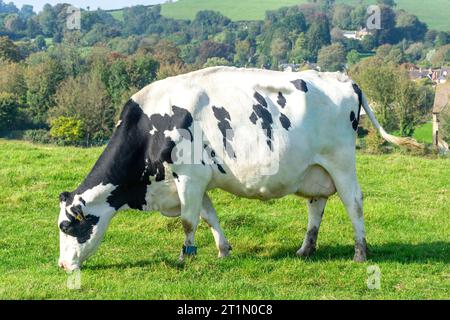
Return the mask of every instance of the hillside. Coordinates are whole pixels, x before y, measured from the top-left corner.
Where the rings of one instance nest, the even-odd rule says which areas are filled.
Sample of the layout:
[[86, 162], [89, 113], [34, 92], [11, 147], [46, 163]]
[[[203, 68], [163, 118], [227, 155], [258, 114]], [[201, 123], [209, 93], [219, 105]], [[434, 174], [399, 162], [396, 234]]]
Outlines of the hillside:
[[[165, 16], [180, 19], [193, 19], [199, 10], [214, 10], [222, 12], [225, 15], [235, 21], [242, 20], [258, 20], [264, 18], [265, 11], [279, 8], [285, 6], [292, 6], [307, 2], [307, 0], [248, 0], [244, 1], [232, 0], [180, 0], [176, 2], [162, 5], [162, 14]], [[440, 30], [446, 31], [450, 29], [450, 25], [448, 15], [450, 11], [450, 4], [448, 0], [397, 0], [398, 7], [418, 16], [422, 20], [428, 24], [430, 28]], [[338, 3], [343, 2], [355, 4], [358, 0], [337, 0]], [[374, 3], [376, 0], [366, 0], [364, 1]], [[116, 11], [116, 17], [120, 17], [120, 13]]]

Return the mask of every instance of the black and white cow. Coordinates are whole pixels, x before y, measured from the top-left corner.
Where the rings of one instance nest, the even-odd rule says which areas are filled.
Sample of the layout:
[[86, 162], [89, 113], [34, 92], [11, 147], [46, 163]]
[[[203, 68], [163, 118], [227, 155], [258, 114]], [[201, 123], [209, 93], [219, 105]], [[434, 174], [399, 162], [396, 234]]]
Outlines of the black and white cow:
[[286, 73], [262, 70], [215, 67], [155, 82], [134, 95], [125, 106], [116, 129], [108, 145], [83, 183], [73, 192], [65, 192], [60, 195], [60, 214], [58, 224], [60, 231], [60, 254], [59, 265], [67, 270], [77, 269], [97, 249], [113, 216], [117, 211], [128, 208], [160, 212], [169, 217], [181, 216], [185, 237], [181, 257], [195, 254], [194, 236], [201, 216], [211, 228], [220, 257], [228, 256], [231, 248], [221, 228], [214, 208], [207, 194], [208, 190], [219, 188], [242, 197], [262, 199], [271, 199], [293, 194], [306, 198], [308, 202], [309, 218], [306, 236], [297, 254], [306, 257], [314, 252], [319, 229], [327, 199], [337, 192], [346, 208], [355, 232], [355, 261], [365, 261], [367, 249], [363, 216], [363, 197], [357, 179], [355, 163], [355, 143], [361, 106], [384, 139], [396, 144], [415, 145], [414, 141], [390, 136], [381, 128], [360, 89], [345, 75], [338, 73], [320, 73], [313, 71]]

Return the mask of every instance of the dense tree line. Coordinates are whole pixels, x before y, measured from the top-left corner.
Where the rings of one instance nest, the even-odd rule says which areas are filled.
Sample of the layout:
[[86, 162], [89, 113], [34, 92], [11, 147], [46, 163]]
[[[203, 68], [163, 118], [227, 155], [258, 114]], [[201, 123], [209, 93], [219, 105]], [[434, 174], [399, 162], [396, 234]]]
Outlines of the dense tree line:
[[[342, 29], [358, 30], [366, 25], [367, 9], [362, 3], [355, 6], [336, 4], [331, 0], [316, 0], [300, 5], [267, 12], [264, 21], [234, 22], [216, 11], [200, 11], [191, 22], [162, 17], [160, 6], [136, 6], [123, 9], [123, 21], [116, 20], [109, 12], [98, 9], [91, 11], [82, 10], [81, 30], [66, 30], [67, 4], [45, 5], [41, 12], [35, 13], [32, 7], [26, 5], [19, 9], [0, 0], [0, 131], [39, 129], [45, 140], [49, 138], [48, 128], [53, 129], [51, 134], [65, 142], [71, 140], [90, 141], [107, 139], [113, 129], [115, 119], [124, 102], [134, 92], [152, 81], [203, 67], [219, 65], [229, 65], [278, 69], [280, 63], [293, 63], [316, 62], [321, 70], [336, 71], [350, 68], [370, 93], [374, 84], [366, 79], [360, 70], [362, 53], [376, 54], [371, 63], [389, 65], [391, 69], [383, 69], [383, 78], [387, 74], [394, 80], [393, 70], [402, 64], [410, 62], [425, 66], [440, 66], [450, 62], [449, 33], [431, 30], [415, 16], [395, 8], [395, 2], [391, 0], [379, 0], [383, 21], [383, 29], [373, 31], [361, 41], [343, 37]], [[421, 101], [413, 120], [402, 117], [401, 108], [406, 108], [406, 102], [396, 104], [395, 115], [389, 128], [409, 136], [429, 103], [429, 97], [422, 98], [416, 91], [422, 88], [406, 85], [395, 89], [408, 92]], [[394, 103], [381, 103], [380, 112], [394, 107]], [[403, 85], [404, 73], [394, 75]], [[63, 134], [66, 128], [72, 128], [68, 135]]]

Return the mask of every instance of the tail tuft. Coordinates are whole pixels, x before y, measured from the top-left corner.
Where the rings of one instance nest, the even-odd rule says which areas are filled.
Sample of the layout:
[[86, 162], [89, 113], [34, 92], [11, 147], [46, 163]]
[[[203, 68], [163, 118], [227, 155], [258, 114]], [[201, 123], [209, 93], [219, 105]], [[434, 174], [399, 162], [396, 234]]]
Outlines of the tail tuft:
[[422, 144], [421, 144], [414, 139], [406, 137], [398, 137], [388, 134], [381, 126], [379, 131], [384, 140], [388, 141], [390, 143], [400, 146], [406, 147], [412, 149], [423, 149], [426, 147]]

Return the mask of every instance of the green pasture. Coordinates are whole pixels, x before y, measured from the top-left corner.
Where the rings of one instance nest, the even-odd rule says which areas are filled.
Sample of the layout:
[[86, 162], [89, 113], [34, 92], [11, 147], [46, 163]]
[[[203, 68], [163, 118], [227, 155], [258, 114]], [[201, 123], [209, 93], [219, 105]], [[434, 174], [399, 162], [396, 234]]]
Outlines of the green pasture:
[[[37, 145], [15, 141], [0, 140], [0, 299], [293, 299], [449, 299], [450, 293], [450, 159], [424, 158], [395, 154], [378, 156], [358, 154], [358, 176], [364, 192], [367, 235], [370, 253], [368, 263], [353, 263], [353, 231], [342, 204], [335, 195], [326, 208], [315, 257], [304, 260], [294, 255], [303, 238], [307, 223], [306, 201], [292, 196], [267, 202], [241, 199], [221, 191], [210, 192], [225, 231], [234, 249], [230, 258], [218, 260], [212, 236], [205, 223], [201, 224], [197, 235], [198, 257], [181, 264], [177, 260], [184, 237], [180, 220], [165, 218], [156, 213], [129, 211], [119, 213], [114, 220], [99, 251], [86, 264], [81, 273], [81, 290], [69, 290], [66, 286], [68, 275], [57, 267], [58, 251], [58, 196], [60, 192], [74, 189], [89, 171], [103, 148], [88, 149]], [[381, 271], [381, 287], [378, 291], [367, 288], [368, 266], [377, 265]]]

